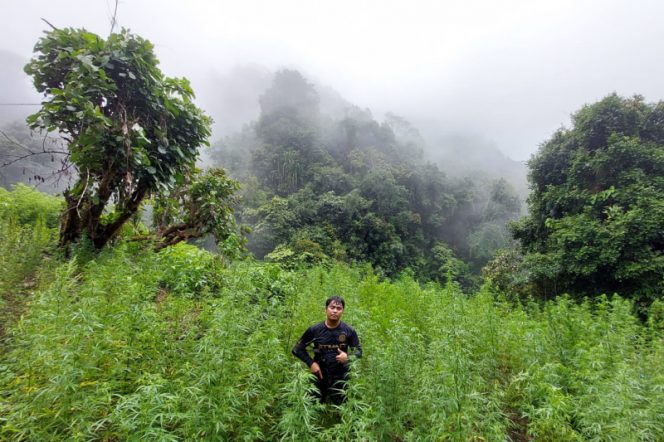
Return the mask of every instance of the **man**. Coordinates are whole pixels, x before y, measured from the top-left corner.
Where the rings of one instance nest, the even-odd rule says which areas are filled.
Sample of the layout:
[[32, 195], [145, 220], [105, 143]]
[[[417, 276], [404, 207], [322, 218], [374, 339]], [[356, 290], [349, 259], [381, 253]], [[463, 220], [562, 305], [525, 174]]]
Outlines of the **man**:
[[[325, 301], [326, 320], [308, 328], [294, 347], [292, 353], [309, 366], [311, 371], [317, 378], [316, 384], [319, 390], [321, 402], [330, 402], [337, 405], [341, 404], [344, 399], [343, 388], [348, 376], [349, 366], [349, 348], [353, 348], [353, 357], [358, 358], [362, 356], [361, 344], [355, 330], [347, 324], [341, 321], [345, 306], [345, 300], [339, 296], [332, 296]], [[308, 345], [313, 345], [314, 358], [312, 359], [307, 350]]]

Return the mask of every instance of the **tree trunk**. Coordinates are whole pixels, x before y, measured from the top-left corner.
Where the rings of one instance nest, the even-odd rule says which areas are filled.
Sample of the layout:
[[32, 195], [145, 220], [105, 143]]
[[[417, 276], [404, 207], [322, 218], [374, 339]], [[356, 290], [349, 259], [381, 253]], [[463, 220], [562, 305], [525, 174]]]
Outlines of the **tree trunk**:
[[66, 209], [61, 216], [60, 233], [59, 243], [60, 247], [67, 249], [69, 244], [73, 243], [79, 239], [81, 232], [81, 226], [79, 214], [77, 207], [77, 200], [67, 193], [65, 193]]
[[70, 194], [65, 194], [67, 208], [63, 214], [60, 229], [60, 246], [66, 249], [69, 254], [69, 246], [80, 240], [83, 235], [88, 235], [95, 249], [100, 250], [115, 236], [122, 225], [132, 216], [136, 213], [148, 190], [145, 184], [134, 191], [129, 200], [122, 211], [112, 223], [106, 224], [101, 223], [101, 217], [111, 195], [102, 187], [98, 193], [99, 202], [94, 205], [86, 193], [78, 199]]
[[95, 230], [92, 238], [95, 248], [99, 250], [105, 246], [116, 234], [122, 225], [137, 212], [140, 205], [146, 195], [148, 190], [147, 186], [144, 185], [135, 190], [125, 208], [115, 221], [109, 224], [97, 224], [97, 228]]

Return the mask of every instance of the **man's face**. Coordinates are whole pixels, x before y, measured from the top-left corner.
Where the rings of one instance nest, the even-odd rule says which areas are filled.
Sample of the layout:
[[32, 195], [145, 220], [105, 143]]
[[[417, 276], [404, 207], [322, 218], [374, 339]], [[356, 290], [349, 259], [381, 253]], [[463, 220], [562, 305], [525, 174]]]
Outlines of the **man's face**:
[[340, 320], [344, 310], [344, 308], [340, 302], [332, 301], [326, 308], [326, 316], [328, 320], [336, 322], [336, 321]]

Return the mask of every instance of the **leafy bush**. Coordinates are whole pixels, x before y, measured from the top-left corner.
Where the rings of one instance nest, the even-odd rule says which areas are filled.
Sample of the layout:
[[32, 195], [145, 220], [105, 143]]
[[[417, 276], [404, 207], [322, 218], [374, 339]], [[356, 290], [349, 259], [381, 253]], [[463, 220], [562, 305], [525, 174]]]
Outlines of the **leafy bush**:
[[161, 250], [158, 255], [158, 263], [162, 272], [162, 283], [164, 287], [186, 296], [196, 296], [217, 288], [216, 275], [220, 262], [218, 257], [195, 246], [184, 243], [179, 243], [173, 246]]
[[302, 266], [306, 266], [324, 263], [330, 259], [322, 250], [319, 244], [310, 240], [304, 239], [295, 242], [291, 248], [283, 244], [278, 246], [271, 252], [265, 256], [266, 259], [281, 264], [287, 268], [292, 269]]
[[35, 225], [40, 217], [48, 228], [52, 228], [57, 227], [60, 214], [63, 204], [62, 199], [40, 192], [21, 183], [14, 185], [12, 192], [0, 187], [0, 219], [14, 218], [22, 225]]
[[59, 199], [42, 193], [22, 184], [17, 184], [11, 192], [0, 188], [0, 270], [0, 313], [7, 318], [12, 315], [7, 311], [2, 311], [3, 306], [12, 309], [21, 304], [25, 292], [32, 288], [36, 285], [37, 271], [42, 261], [43, 252], [52, 246], [56, 233], [55, 228], [61, 203]]

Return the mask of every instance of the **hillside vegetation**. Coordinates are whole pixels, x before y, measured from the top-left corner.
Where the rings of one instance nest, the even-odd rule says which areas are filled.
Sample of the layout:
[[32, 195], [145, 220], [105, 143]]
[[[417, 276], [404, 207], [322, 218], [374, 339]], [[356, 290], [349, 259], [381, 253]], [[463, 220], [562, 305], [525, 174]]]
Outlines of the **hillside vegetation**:
[[[642, 97], [623, 98], [613, 94], [574, 113], [571, 127], [558, 130], [530, 160], [528, 214], [517, 221], [522, 204], [507, 180], [478, 175], [450, 178], [424, 157], [424, 139], [411, 123], [390, 113], [379, 123], [370, 112], [320, 91], [296, 70], [279, 70], [259, 99], [260, 116], [241, 131], [217, 142], [208, 159], [219, 168], [197, 169], [201, 145], [207, 145], [211, 121], [193, 102], [194, 93], [186, 79], [167, 77], [159, 70], [152, 43], [125, 30], [103, 39], [82, 29], [48, 30], [35, 47], [35, 56], [25, 68], [44, 97], [41, 108], [27, 119], [30, 128], [53, 133], [37, 147], [21, 126], [1, 132], [0, 155], [9, 171], [4, 187], [20, 179], [44, 184], [52, 175], [68, 179], [61, 197], [48, 196], [23, 185], [0, 189], [0, 441], [338, 440], [389, 441], [664, 441], [664, 422], [664, 102], [646, 103]], [[323, 405], [313, 397], [313, 376], [290, 352], [305, 328], [323, 319], [323, 301], [333, 294], [346, 297], [345, 320], [358, 330], [365, 356], [353, 362], [344, 405]], [[203, 250], [194, 241], [206, 241], [216, 253]], [[22, 168], [37, 165], [33, 176]]]
[[[454, 283], [421, 285], [406, 275], [392, 281], [379, 279], [368, 266], [331, 265], [289, 269], [255, 261], [223, 262], [220, 257], [182, 243], [157, 253], [124, 239], [94, 258], [81, 246], [71, 261], [48, 253], [56, 237], [48, 216], [53, 198], [20, 189], [2, 193], [0, 239], [3, 309], [16, 302], [28, 303], [22, 317], [8, 326], [0, 362], [0, 437], [5, 440], [510, 440], [660, 440], [664, 431], [664, 340], [661, 302], [653, 303], [649, 322], [643, 324], [632, 315], [632, 302], [616, 296], [578, 304], [563, 296], [546, 304], [520, 303], [486, 285], [476, 293], [464, 294]], [[346, 321], [358, 330], [366, 355], [354, 365], [347, 402], [339, 408], [318, 405], [306, 392], [312, 387], [307, 369], [289, 353], [292, 345], [307, 326], [323, 318], [323, 300], [335, 292], [347, 297]], [[16, 192], [42, 207], [29, 217], [17, 217]], [[20, 301], [11, 297], [28, 280], [35, 285]]]
[[367, 109], [361, 109], [338, 96], [331, 99], [295, 69], [275, 72], [272, 83], [259, 98], [260, 114], [257, 120], [214, 144], [210, 157], [211, 163], [225, 169], [241, 183], [243, 199], [237, 210], [238, 220], [252, 229], [247, 246], [257, 258], [293, 255], [315, 262], [328, 257], [349, 263], [369, 262], [377, 272], [392, 277], [407, 269], [421, 279], [445, 283], [449, 272], [465, 287], [478, 287], [480, 269], [501, 249], [511, 243], [506, 223], [520, 216], [521, 203], [514, 188], [506, 179], [492, 177], [489, 173], [450, 178], [424, 153], [429, 147], [417, 128], [402, 117], [388, 113], [381, 122]]

